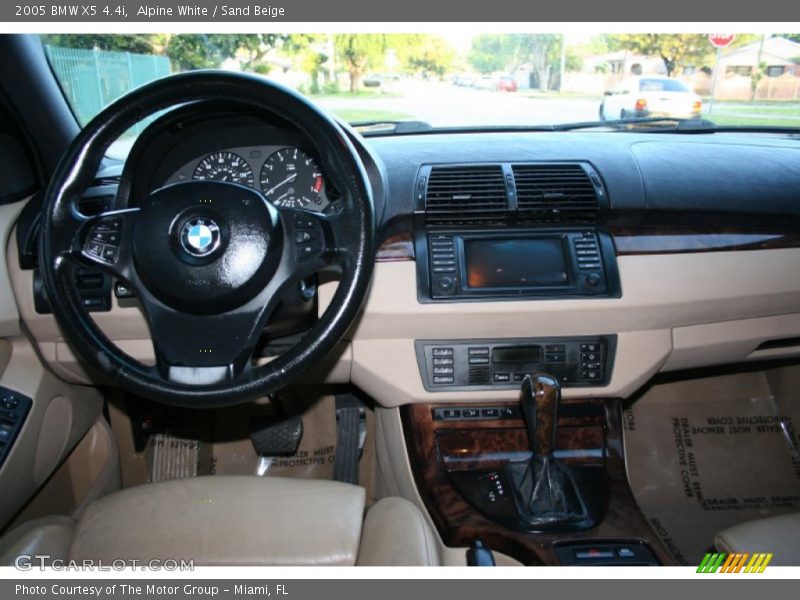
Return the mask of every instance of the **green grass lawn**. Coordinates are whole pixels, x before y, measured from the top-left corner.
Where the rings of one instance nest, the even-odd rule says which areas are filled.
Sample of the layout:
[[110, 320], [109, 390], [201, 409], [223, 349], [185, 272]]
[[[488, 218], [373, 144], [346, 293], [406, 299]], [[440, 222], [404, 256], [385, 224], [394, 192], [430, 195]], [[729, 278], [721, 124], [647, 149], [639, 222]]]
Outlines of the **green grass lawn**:
[[708, 116], [708, 104], [704, 106], [704, 116], [716, 123], [722, 125], [766, 125], [800, 127], [800, 103], [794, 102], [757, 102], [753, 103], [737, 102], [715, 102], [711, 116]]
[[[752, 104], [723, 104], [714, 102], [714, 111], [723, 114], [756, 114], [764, 116], [775, 115], [800, 116], [800, 104], [793, 103], [789, 104]], [[706, 103], [706, 109], [709, 104]]]
[[767, 126], [790, 127], [795, 127], [800, 128], [800, 115], [793, 119], [789, 118], [776, 119], [767, 117], [751, 117], [736, 115], [719, 114], [715, 112], [710, 118], [712, 122], [718, 125], [726, 125], [735, 126], [739, 125], [746, 126], [760, 125]]
[[567, 92], [551, 91], [543, 92], [539, 90], [531, 89], [522, 89], [515, 93], [521, 96], [536, 99], [574, 99], [581, 100], [590, 99], [600, 101], [602, 97], [596, 94], [591, 94], [571, 92]]
[[374, 99], [382, 99], [399, 97], [401, 94], [397, 92], [390, 92], [386, 91], [382, 92], [378, 89], [363, 89], [357, 92], [344, 91], [333, 93], [307, 94], [305, 95], [314, 102], [337, 99], [337, 100], [350, 99], [367, 100]]
[[328, 109], [346, 122], [373, 121], [388, 121], [412, 119], [412, 116], [405, 113], [385, 110], [342, 107], [343, 108], [334, 108]]

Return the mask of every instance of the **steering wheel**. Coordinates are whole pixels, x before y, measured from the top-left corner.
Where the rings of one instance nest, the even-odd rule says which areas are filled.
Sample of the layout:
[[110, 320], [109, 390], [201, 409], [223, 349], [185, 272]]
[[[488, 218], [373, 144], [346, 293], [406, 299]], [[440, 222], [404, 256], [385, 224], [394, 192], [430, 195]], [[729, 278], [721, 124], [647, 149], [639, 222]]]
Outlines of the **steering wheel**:
[[[45, 194], [40, 244], [40, 270], [52, 310], [69, 344], [88, 362], [125, 390], [169, 404], [190, 407], [215, 407], [246, 402], [279, 389], [322, 359], [341, 338], [359, 311], [370, 282], [374, 259], [374, 212], [370, 186], [360, 158], [344, 131], [335, 121], [295, 92], [261, 78], [243, 74], [206, 71], [174, 75], [134, 90], [98, 114], [80, 133], [63, 158]], [[220, 101], [273, 113], [302, 131], [317, 149], [323, 170], [342, 197], [339, 212], [325, 215], [273, 206], [259, 191], [238, 184], [213, 181], [193, 181], [165, 186], [152, 192], [139, 206], [87, 217], [77, 212], [77, 202], [91, 183], [110, 144], [135, 123], [152, 114], [177, 105], [206, 100]], [[82, 307], [75, 285], [75, 270], [89, 265], [126, 282], [135, 292], [147, 320], [155, 352], [155, 366], [147, 366], [127, 355], [108, 339]], [[329, 307], [298, 344], [264, 365], [255, 366], [252, 353], [265, 325], [285, 290], [318, 271], [329, 268], [341, 271], [341, 279]]]

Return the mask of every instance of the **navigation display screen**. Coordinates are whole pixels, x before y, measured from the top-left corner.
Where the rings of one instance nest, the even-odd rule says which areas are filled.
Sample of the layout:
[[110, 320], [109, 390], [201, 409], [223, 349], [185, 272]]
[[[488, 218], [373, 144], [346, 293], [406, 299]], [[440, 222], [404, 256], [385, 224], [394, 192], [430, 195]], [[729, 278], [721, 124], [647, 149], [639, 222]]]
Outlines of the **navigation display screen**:
[[559, 236], [550, 238], [518, 239], [464, 239], [467, 280], [468, 288], [528, 288], [550, 286], [569, 285], [562, 240]]

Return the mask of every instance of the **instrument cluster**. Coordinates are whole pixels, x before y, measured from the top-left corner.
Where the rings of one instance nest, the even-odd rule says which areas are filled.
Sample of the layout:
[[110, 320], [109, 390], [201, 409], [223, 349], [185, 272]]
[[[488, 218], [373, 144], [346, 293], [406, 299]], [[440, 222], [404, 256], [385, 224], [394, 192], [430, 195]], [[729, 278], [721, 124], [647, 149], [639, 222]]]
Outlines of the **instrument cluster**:
[[316, 160], [310, 153], [296, 146], [246, 146], [227, 148], [202, 155], [186, 163], [171, 175], [165, 183], [169, 184], [195, 180], [211, 180], [241, 184], [261, 191], [268, 200], [279, 207], [296, 208], [322, 212], [330, 204], [325, 189], [325, 180]]

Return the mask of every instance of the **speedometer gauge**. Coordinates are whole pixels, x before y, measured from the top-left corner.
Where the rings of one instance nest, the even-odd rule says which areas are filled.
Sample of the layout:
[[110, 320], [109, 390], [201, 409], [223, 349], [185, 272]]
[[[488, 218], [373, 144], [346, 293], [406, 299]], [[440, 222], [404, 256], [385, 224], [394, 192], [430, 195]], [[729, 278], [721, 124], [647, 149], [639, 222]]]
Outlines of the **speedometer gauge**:
[[215, 152], [202, 159], [197, 165], [194, 171], [193, 180], [210, 180], [236, 183], [250, 186], [254, 186], [254, 172], [246, 160], [235, 152]]
[[266, 161], [261, 169], [260, 178], [261, 189], [266, 197], [276, 205], [289, 208], [315, 208], [323, 203], [319, 195], [323, 182], [322, 173], [314, 160], [308, 154], [297, 148], [284, 148], [271, 155]]

